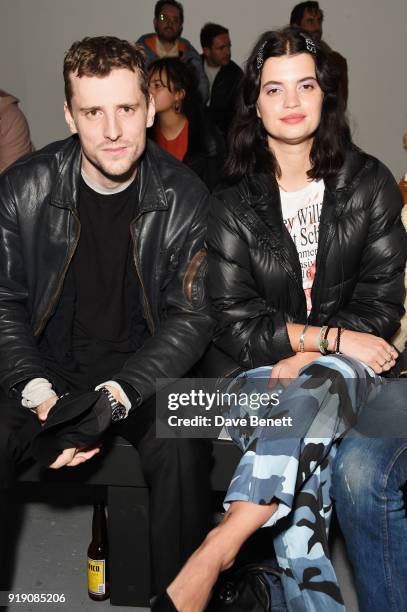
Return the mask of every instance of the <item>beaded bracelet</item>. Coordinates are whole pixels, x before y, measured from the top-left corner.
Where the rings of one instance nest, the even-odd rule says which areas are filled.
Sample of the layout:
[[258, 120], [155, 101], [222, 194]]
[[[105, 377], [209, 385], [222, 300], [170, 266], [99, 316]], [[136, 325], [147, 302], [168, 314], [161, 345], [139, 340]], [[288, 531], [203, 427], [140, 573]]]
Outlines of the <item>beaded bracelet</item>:
[[329, 340], [325, 337], [326, 332], [327, 334], [328, 326], [322, 326], [319, 332], [318, 339], [318, 346], [319, 350], [322, 355], [327, 355], [328, 353]]

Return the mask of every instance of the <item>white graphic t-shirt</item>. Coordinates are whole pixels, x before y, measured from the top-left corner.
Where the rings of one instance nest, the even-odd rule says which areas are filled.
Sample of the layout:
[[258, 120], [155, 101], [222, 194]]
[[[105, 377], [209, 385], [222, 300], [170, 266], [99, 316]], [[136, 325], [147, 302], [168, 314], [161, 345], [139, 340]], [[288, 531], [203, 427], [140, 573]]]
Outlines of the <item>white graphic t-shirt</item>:
[[325, 187], [323, 180], [314, 181], [302, 189], [294, 192], [287, 192], [280, 189], [280, 193], [284, 223], [289, 232], [298, 252], [302, 273], [302, 281], [307, 303], [308, 314], [312, 309], [311, 296], [311, 290], [316, 270], [315, 264], [318, 245], [319, 223]]

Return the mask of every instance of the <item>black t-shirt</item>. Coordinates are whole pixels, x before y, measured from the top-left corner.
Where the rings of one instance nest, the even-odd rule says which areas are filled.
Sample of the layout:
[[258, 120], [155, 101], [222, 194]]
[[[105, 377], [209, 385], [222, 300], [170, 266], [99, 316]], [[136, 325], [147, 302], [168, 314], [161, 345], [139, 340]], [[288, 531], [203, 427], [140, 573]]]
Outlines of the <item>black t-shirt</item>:
[[143, 344], [149, 333], [141, 308], [140, 285], [133, 258], [133, 247], [129, 226], [137, 211], [137, 180], [133, 181], [126, 189], [119, 193], [106, 195], [95, 192], [81, 178], [79, 194], [79, 215], [81, 226], [80, 239], [65, 280], [63, 290], [56, 311], [46, 327], [41, 345], [46, 362], [51, 374], [61, 387], [61, 378], [69, 388], [90, 388], [115, 376], [129, 357]]

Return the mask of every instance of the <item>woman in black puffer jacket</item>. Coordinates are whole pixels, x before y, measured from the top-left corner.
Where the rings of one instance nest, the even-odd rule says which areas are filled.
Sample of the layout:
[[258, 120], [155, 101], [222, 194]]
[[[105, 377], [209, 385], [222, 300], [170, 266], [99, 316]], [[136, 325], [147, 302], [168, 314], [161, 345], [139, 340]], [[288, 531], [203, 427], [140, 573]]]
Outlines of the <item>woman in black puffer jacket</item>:
[[[226, 168], [231, 184], [216, 193], [219, 201], [213, 206], [208, 232], [209, 279], [217, 325], [211, 353], [212, 375], [223, 375], [226, 362], [230, 372], [244, 371], [227, 390], [268, 393], [271, 387], [280, 392], [278, 406], [265, 405], [260, 417], [290, 417], [292, 422], [286, 436], [275, 437], [272, 424], [249, 431], [242, 426], [229, 428], [229, 434], [244, 452], [226, 496], [228, 509], [223, 522], [212, 532], [167, 590], [171, 599], [180, 610], [203, 610], [217, 575], [232, 564], [241, 545], [258, 527], [279, 524], [273, 539], [288, 609], [335, 612], [345, 610], [327, 550], [326, 534], [332, 506], [329, 497], [330, 465], [335, 449], [334, 441], [352, 425], [365, 402], [380, 391], [382, 375], [395, 368], [398, 354], [391, 342], [403, 312], [406, 236], [400, 220], [401, 198], [393, 177], [383, 164], [354, 147], [338, 96], [338, 76], [317, 43], [297, 29], [264, 33], [247, 61], [239, 108], [231, 133], [231, 151]], [[230, 414], [251, 417], [253, 410], [249, 399], [246, 406], [231, 406]]]
[[[316, 270], [310, 295], [311, 309], [307, 314], [307, 296], [303, 286], [304, 274], [294, 242], [284, 224], [277, 181], [262, 173], [245, 176], [239, 183], [215, 194], [222, 204], [214, 204], [209, 224], [208, 239], [211, 293], [218, 322], [214, 344], [246, 369], [277, 362], [296, 353], [299, 338], [289, 339], [296, 334], [287, 329], [287, 322], [302, 324], [293, 330], [301, 331], [306, 322], [314, 326], [326, 325], [371, 334], [390, 341], [398, 329], [403, 311], [405, 248], [405, 231], [400, 222], [401, 201], [397, 185], [389, 170], [379, 161], [353, 147], [345, 152], [343, 165], [335, 176], [324, 179], [325, 191], [321, 206], [312, 203], [304, 214], [312, 218], [311, 228], [299, 227], [305, 241], [319, 234], [316, 252]], [[349, 356], [362, 359], [380, 374], [384, 370], [374, 358], [363, 353], [363, 339], [343, 331], [341, 341], [342, 353], [348, 336], [355, 342], [349, 349]], [[328, 334], [329, 339], [335, 337], [336, 332], [333, 328]], [[308, 348], [319, 350], [314, 341]], [[307, 330], [307, 335], [311, 340], [312, 332]]]

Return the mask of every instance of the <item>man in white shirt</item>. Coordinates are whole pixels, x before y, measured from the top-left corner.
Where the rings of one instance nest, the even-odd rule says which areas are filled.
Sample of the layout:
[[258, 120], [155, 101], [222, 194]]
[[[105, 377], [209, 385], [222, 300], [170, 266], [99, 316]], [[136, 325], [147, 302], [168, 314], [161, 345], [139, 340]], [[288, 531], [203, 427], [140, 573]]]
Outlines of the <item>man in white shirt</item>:
[[231, 42], [228, 29], [220, 25], [207, 22], [201, 30], [200, 37], [203, 53], [202, 58], [204, 71], [209, 81], [210, 95], [207, 104], [211, 116], [214, 122], [223, 134], [226, 135], [233, 117], [237, 99], [239, 84], [243, 73], [241, 69], [231, 58]]

